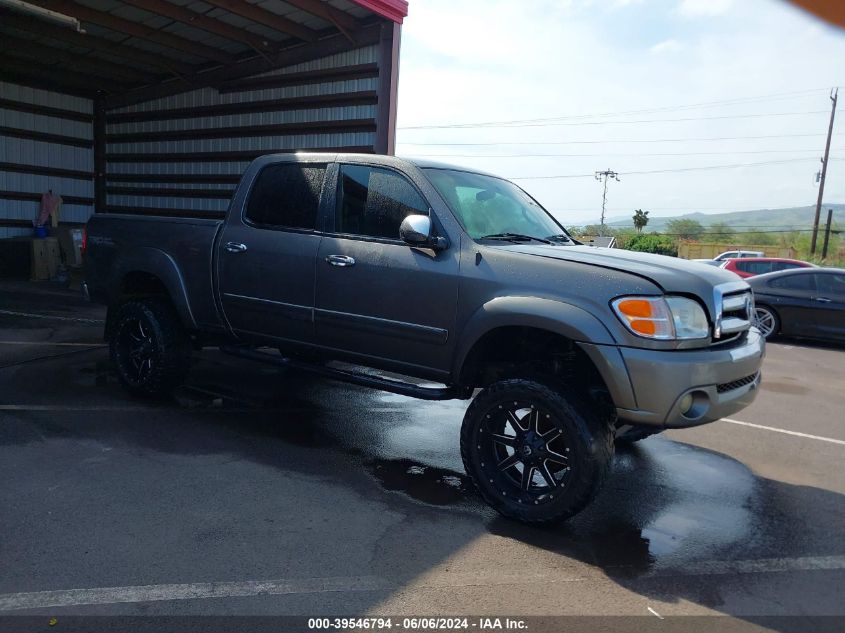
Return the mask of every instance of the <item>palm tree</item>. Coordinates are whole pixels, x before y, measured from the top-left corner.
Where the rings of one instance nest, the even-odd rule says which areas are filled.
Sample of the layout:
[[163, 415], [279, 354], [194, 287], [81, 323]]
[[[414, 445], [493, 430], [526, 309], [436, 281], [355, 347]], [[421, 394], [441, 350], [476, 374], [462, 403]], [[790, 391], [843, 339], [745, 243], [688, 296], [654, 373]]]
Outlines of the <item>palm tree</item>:
[[642, 209], [636, 209], [634, 215], [633, 220], [637, 233], [641, 233], [644, 226], [646, 226], [649, 220], [648, 216], [650, 212], [646, 211], [642, 211]]

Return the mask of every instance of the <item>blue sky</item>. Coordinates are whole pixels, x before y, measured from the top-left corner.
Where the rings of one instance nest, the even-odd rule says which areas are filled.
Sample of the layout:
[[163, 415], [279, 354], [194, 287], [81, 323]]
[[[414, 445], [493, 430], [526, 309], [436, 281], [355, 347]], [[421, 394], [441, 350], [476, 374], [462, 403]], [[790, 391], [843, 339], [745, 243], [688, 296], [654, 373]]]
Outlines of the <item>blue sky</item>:
[[[828, 122], [830, 87], [845, 83], [845, 32], [826, 25], [781, 0], [412, 0], [402, 39], [397, 154], [425, 155], [514, 178], [567, 224], [599, 218], [602, 186], [589, 175], [607, 167], [621, 173], [621, 182], [609, 185], [608, 216], [629, 215], [634, 208], [650, 209], [653, 216], [815, 204], [817, 190], [813, 176], [818, 168]], [[835, 135], [825, 200], [845, 203], [845, 121], [840, 118]], [[496, 124], [467, 128], [429, 127], [479, 123]]]

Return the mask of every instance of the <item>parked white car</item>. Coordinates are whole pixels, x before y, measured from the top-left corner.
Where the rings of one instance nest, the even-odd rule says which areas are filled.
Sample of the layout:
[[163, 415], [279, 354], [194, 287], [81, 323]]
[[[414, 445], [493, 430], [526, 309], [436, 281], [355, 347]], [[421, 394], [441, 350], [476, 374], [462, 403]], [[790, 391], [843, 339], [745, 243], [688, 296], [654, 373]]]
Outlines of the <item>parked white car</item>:
[[720, 254], [713, 258], [715, 261], [722, 261], [735, 258], [758, 257], [765, 257], [765, 253], [760, 251], [752, 251], [735, 250], [731, 251], [727, 251]]

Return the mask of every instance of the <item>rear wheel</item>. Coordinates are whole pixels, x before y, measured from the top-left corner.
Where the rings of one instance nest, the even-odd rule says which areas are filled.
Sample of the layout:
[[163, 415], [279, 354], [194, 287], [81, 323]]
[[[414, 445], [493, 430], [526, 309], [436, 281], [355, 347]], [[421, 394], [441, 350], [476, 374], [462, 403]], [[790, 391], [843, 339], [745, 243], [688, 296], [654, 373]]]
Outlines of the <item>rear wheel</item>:
[[780, 329], [780, 320], [775, 310], [765, 305], [757, 305], [755, 308], [754, 325], [767, 340], [776, 335]]
[[613, 452], [613, 433], [611, 428], [576, 396], [550, 382], [520, 379], [498, 381], [481, 391], [467, 410], [461, 430], [461, 453], [466, 470], [487, 502], [504, 516], [532, 524], [552, 523], [571, 517], [588, 505], [600, 488], [608, 472]]
[[134, 395], [152, 397], [166, 395], [184, 381], [190, 365], [191, 346], [190, 340], [173, 308], [167, 302], [157, 299], [141, 299], [128, 302], [120, 306], [110, 340], [110, 354], [120, 381], [124, 388]]

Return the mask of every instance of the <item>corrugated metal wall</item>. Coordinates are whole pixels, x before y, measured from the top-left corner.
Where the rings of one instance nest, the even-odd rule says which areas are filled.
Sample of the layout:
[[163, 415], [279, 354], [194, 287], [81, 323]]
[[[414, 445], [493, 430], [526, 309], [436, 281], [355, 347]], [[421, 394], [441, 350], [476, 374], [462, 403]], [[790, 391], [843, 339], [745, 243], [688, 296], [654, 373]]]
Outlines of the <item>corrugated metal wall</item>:
[[223, 214], [239, 176], [252, 158], [262, 153], [299, 149], [321, 149], [345, 151], [373, 151], [375, 140], [379, 49], [377, 44], [234, 82], [220, 90], [202, 89], [114, 110], [107, 114], [107, 207], [109, 211], [147, 213], [190, 210], [199, 215]]
[[32, 229], [24, 226], [37, 216], [41, 194], [50, 189], [64, 198], [60, 216], [64, 222], [85, 222], [93, 211], [93, 106], [92, 101], [55, 92], [30, 88], [0, 81], [0, 238], [32, 234]]

